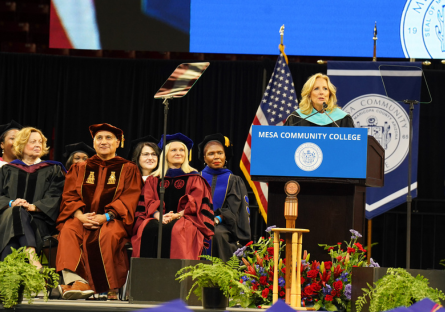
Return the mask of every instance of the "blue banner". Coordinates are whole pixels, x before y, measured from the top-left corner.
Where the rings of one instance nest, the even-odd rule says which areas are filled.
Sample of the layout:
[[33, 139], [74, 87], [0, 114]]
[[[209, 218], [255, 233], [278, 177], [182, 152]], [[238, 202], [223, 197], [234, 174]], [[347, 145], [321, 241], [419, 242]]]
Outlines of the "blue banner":
[[[368, 188], [366, 196], [366, 218], [371, 219], [405, 202], [408, 190], [408, 162], [409, 140], [409, 105], [403, 104], [401, 100], [420, 100], [420, 93], [422, 76], [421, 63], [403, 62], [340, 62], [328, 61], [328, 75], [337, 89], [338, 102], [344, 111], [351, 115], [357, 128], [364, 128], [368, 130], [368, 134], [374, 136], [385, 150], [385, 184], [383, 188]], [[413, 198], [417, 196], [417, 181], [418, 137], [420, 105], [415, 105], [413, 122], [412, 169], [411, 190]]]
[[367, 140], [367, 129], [347, 128], [307, 127], [285, 127], [263, 126], [252, 126], [252, 146], [250, 174], [260, 176], [318, 177], [337, 178], [355, 178], [362, 179], [366, 178]]

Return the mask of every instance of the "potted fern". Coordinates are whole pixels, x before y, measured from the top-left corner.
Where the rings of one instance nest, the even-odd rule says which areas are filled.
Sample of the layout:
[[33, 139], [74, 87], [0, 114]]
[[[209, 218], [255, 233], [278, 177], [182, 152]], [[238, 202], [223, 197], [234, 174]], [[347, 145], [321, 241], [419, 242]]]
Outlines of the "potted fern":
[[54, 269], [44, 267], [39, 270], [33, 265], [29, 263], [29, 253], [25, 251], [25, 247], [22, 247], [16, 250], [12, 247], [12, 253], [5, 258], [3, 262], [0, 262], [0, 303], [2, 303], [4, 308], [9, 308], [13, 307], [19, 303], [23, 297], [28, 298], [28, 303], [32, 303], [32, 300], [39, 292], [44, 291], [44, 300], [48, 301], [48, 293], [45, 291], [46, 287], [57, 287], [58, 275]]
[[355, 304], [357, 312], [362, 311], [363, 307], [367, 302], [366, 298], [368, 297], [370, 301], [369, 310], [371, 312], [386, 311], [401, 306], [410, 307], [412, 304], [425, 298], [429, 298], [439, 304], [441, 299], [444, 300], [445, 296], [441, 290], [431, 288], [427, 279], [420, 275], [420, 274], [414, 277], [404, 269], [400, 268], [388, 268], [386, 275], [385, 275], [375, 283], [375, 288], [368, 284], [369, 289], [363, 288], [363, 296], [358, 297]]
[[[234, 255], [229, 261], [225, 262], [218, 258], [209, 256], [201, 256], [201, 257], [212, 262], [208, 264], [200, 263], [194, 266], [190, 266], [183, 268], [176, 273], [177, 279], [180, 283], [190, 276], [194, 282], [186, 299], [188, 299], [192, 291], [196, 294], [199, 299], [203, 301], [203, 307], [209, 309], [214, 308], [225, 309], [227, 305], [227, 299], [231, 298], [230, 305], [240, 304], [243, 308], [249, 306], [251, 300], [249, 294], [252, 292], [250, 288], [242, 283], [242, 278], [246, 273], [239, 271], [239, 259]], [[215, 297], [215, 293], [220, 293], [223, 297], [219, 298]], [[214, 305], [211, 304], [218, 303]]]

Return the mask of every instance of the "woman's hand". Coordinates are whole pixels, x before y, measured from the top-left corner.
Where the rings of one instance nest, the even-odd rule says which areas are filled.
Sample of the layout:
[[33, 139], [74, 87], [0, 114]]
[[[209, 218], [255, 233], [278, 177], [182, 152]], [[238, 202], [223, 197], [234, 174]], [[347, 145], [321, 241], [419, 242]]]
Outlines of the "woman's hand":
[[25, 206], [23, 205], [28, 204], [28, 202], [24, 199], [17, 198], [16, 200], [12, 202], [11, 207], [18, 206]]
[[26, 203], [26, 204], [21, 205], [26, 208], [27, 211], [32, 212], [40, 212], [40, 210], [33, 204]]

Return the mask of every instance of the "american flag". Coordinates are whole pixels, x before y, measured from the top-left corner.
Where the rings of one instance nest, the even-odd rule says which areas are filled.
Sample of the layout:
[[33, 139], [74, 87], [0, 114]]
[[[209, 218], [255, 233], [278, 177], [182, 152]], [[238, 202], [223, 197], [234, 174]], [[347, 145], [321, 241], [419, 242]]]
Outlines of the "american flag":
[[[271, 125], [282, 126], [288, 115], [292, 112], [298, 109], [298, 102], [291, 73], [283, 55], [284, 54], [280, 54], [275, 67], [253, 121], [252, 125]], [[251, 143], [251, 128], [250, 128], [241, 159], [240, 166], [256, 197], [263, 218], [267, 223], [268, 191], [268, 183], [252, 181], [250, 175]]]

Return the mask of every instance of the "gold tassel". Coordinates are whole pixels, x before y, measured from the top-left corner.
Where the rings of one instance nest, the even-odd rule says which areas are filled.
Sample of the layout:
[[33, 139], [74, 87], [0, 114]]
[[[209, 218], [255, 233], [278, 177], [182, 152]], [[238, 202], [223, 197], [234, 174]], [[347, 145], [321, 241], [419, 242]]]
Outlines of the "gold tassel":
[[124, 139], [125, 141], [124, 136], [122, 133], [121, 144], [121, 148], [124, 148]]
[[230, 139], [229, 141], [228, 137], [224, 136], [225, 140], [225, 146], [228, 147], [230, 146]]
[[284, 45], [282, 44], [280, 44], [279, 47], [280, 52], [282, 53], [285, 59], [286, 63], [287, 65], [288, 63], [288, 58], [284, 51]]
[[192, 151], [190, 148], [189, 157], [189, 163], [192, 159]]

